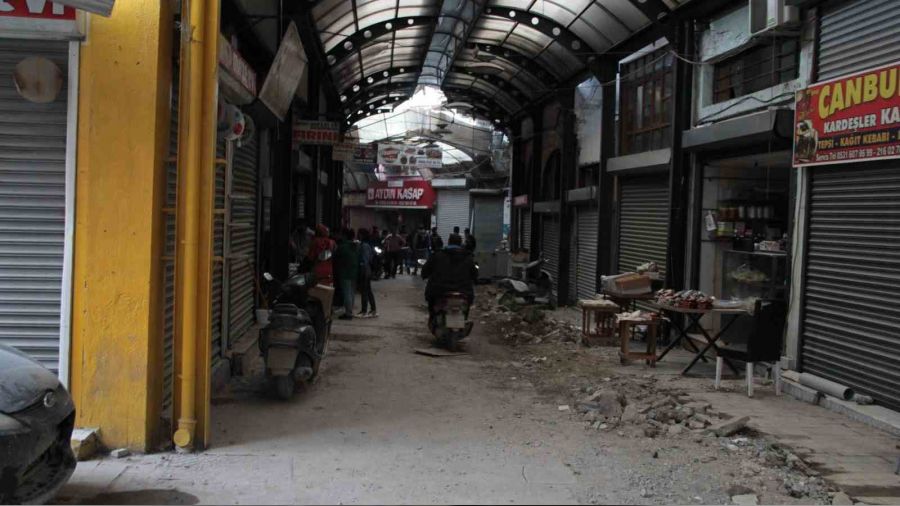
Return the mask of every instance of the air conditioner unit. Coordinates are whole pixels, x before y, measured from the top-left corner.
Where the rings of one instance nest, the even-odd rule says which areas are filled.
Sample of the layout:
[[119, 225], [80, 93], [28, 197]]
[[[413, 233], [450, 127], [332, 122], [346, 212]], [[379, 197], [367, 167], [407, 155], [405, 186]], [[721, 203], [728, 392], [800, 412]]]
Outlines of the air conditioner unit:
[[769, 36], [796, 33], [796, 29], [800, 23], [799, 7], [786, 5], [786, 0], [749, 0], [749, 31], [751, 36]]

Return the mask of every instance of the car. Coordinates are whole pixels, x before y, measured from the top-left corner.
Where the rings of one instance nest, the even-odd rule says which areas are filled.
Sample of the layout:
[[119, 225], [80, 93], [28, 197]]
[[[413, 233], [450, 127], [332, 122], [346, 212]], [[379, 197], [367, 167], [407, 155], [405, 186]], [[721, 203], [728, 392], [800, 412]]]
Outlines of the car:
[[71, 397], [54, 373], [16, 349], [0, 344], [0, 504], [40, 504], [49, 501], [71, 476], [76, 466], [76, 461], [70, 442], [75, 420], [75, 410]]

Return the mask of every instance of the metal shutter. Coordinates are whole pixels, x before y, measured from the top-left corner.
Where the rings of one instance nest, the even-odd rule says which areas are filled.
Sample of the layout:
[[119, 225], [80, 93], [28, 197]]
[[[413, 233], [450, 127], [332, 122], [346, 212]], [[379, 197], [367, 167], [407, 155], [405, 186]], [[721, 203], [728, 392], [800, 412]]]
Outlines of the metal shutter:
[[[500, 196], [480, 197], [473, 199], [473, 208], [471, 230], [476, 240], [477, 253], [486, 253], [485, 261], [492, 256], [502, 240], [503, 232], [503, 221], [504, 197]], [[461, 225], [461, 229], [466, 228]]]
[[452, 232], [454, 226], [459, 226], [461, 231], [469, 227], [470, 199], [468, 190], [438, 190], [437, 195], [437, 205], [436, 220], [439, 235], [446, 241]]
[[166, 202], [164, 207], [165, 225], [165, 244], [163, 256], [164, 296], [163, 371], [163, 391], [162, 408], [163, 416], [172, 419], [174, 377], [174, 351], [176, 252], [177, 239], [176, 234], [177, 185], [178, 174], [177, 169], [178, 135], [179, 81], [177, 70], [178, 67], [176, 63], [172, 81], [169, 150], [169, 157], [166, 168]]
[[228, 287], [228, 313], [226, 321], [228, 326], [228, 348], [253, 326], [255, 302], [256, 240], [257, 218], [258, 145], [258, 139], [256, 135], [251, 138], [243, 141], [243, 145], [234, 147], [229, 193], [229, 227], [227, 263], [229, 274], [227, 281]]
[[570, 300], [593, 298], [597, 294], [596, 283], [597, 246], [599, 225], [599, 214], [597, 208], [593, 206], [579, 206], [576, 210], [572, 225], [572, 242], [570, 252]]
[[559, 273], [559, 259], [560, 223], [557, 215], [546, 215], [542, 218], [541, 243], [542, 250], [545, 261], [544, 268], [551, 273], [554, 278], [554, 290], [556, 290]]
[[849, 166], [841, 168], [825, 167], [813, 169], [809, 209], [807, 258], [804, 297], [804, 315], [802, 333], [802, 366], [803, 370], [847, 385], [876, 399], [878, 403], [900, 410], [900, 309], [897, 305], [898, 286], [900, 282], [900, 168], [870, 169]]
[[53, 371], [57, 371], [59, 364], [63, 256], [65, 237], [65, 190], [67, 111], [67, 93], [65, 83], [57, 99], [49, 104], [32, 103], [20, 97], [14, 85], [13, 74], [15, 65], [25, 57], [40, 56], [50, 59], [61, 69], [63, 77], [68, 75], [68, 42], [0, 39], [0, 343], [14, 346], [34, 358]]
[[900, 17], [896, 16], [897, 0], [858, 0], [851, 2], [837, 2], [822, 11], [818, 61], [820, 81], [891, 63], [900, 59]]
[[522, 216], [521, 242], [519, 246], [522, 249], [531, 250], [531, 228], [532, 220], [531, 211], [527, 209], [521, 210]]
[[634, 271], [637, 266], [648, 261], [657, 262], [661, 273], [665, 273], [667, 254], [668, 224], [669, 216], [669, 202], [668, 179], [663, 176], [652, 177], [620, 178], [618, 246], [618, 269], [620, 273]]
[[222, 319], [223, 297], [223, 266], [224, 244], [225, 198], [225, 178], [230, 162], [227, 158], [226, 140], [217, 140], [216, 152], [214, 208], [213, 233], [213, 272], [211, 282], [211, 349], [212, 363], [222, 356]]

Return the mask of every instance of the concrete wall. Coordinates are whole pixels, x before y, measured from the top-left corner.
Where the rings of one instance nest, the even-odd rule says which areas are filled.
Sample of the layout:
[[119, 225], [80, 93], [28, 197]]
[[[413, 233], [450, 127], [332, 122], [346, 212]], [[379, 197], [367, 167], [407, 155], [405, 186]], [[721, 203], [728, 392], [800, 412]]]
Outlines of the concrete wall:
[[161, 256], [164, 239], [162, 207], [165, 189], [165, 165], [168, 148], [173, 22], [169, 2], [156, 0], [118, 1], [111, 18], [90, 16], [86, 40], [81, 47], [76, 200], [72, 341], [72, 371], [71, 388], [78, 413], [77, 426], [100, 428], [104, 445], [149, 451], [157, 441], [161, 401], [162, 323]]

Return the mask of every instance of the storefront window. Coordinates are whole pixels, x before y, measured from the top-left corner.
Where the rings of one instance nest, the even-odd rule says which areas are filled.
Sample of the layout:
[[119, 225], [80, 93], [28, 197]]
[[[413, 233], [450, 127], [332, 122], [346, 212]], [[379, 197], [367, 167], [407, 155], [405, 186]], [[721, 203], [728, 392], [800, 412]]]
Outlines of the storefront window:
[[778, 38], [766, 41], [733, 57], [716, 64], [714, 68], [714, 102], [720, 102], [750, 94], [797, 78], [799, 55], [798, 40], [794, 38]]
[[673, 66], [674, 58], [667, 45], [620, 66], [621, 90], [619, 99], [621, 115], [621, 154], [625, 155], [669, 147], [671, 143], [671, 105], [673, 90]]

